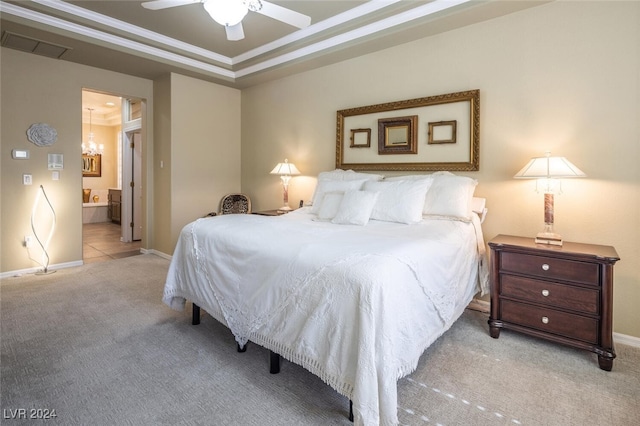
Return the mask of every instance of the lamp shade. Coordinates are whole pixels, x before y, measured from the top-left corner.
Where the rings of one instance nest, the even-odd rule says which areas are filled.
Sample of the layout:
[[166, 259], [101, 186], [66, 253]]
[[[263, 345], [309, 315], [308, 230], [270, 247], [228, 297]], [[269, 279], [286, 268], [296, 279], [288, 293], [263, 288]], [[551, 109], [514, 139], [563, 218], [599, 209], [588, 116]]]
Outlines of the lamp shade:
[[585, 177], [587, 175], [574, 165], [564, 157], [551, 157], [550, 152], [546, 152], [544, 157], [536, 157], [530, 160], [514, 177], [520, 179], [537, 179], [536, 186], [538, 191], [542, 190], [544, 193], [544, 218], [545, 226], [543, 231], [537, 234], [534, 243], [541, 244], [562, 246], [563, 240], [561, 236], [553, 230], [554, 220], [554, 193], [561, 193], [561, 178]]
[[550, 152], [546, 152], [544, 157], [536, 157], [531, 159], [513, 178], [527, 179], [556, 178], [585, 177], [586, 174], [564, 157], [551, 157]]
[[287, 159], [282, 163], [278, 163], [270, 173], [270, 174], [285, 175], [297, 175], [301, 173], [293, 163], [289, 163]]

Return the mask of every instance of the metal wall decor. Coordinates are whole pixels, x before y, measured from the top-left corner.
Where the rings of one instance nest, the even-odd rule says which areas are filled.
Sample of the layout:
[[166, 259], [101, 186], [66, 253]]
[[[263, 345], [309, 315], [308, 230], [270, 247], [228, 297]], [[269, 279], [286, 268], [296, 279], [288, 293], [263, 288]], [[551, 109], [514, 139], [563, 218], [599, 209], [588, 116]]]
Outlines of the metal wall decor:
[[[336, 168], [359, 170], [410, 171], [475, 171], [479, 170], [480, 98], [480, 90], [466, 91], [347, 109], [337, 111], [336, 142]], [[379, 142], [377, 146], [355, 141], [362, 130], [370, 130], [370, 138]]]
[[40, 147], [53, 145], [57, 139], [57, 133], [56, 129], [49, 125], [45, 123], [33, 123], [29, 128], [26, 133], [29, 141]]

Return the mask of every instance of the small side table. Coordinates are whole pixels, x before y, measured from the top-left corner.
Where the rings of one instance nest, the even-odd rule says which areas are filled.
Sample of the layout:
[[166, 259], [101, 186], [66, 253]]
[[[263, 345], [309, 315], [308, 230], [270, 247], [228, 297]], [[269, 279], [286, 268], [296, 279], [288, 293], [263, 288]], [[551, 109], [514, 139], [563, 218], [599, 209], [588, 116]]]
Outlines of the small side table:
[[280, 210], [266, 210], [262, 211], [253, 211], [252, 214], [267, 216], [280, 216], [287, 213], [287, 212]]
[[613, 247], [597, 245], [565, 242], [562, 247], [536, 244], [533, 238], [499, 235], [488, 243], [491, 249], [490, 278], [491, 285], [490, 336], [497, 339], [502, 328], [510, 329], [541, 338], [597, 353], [600, 369], [611, 371], [615, 355], [612, 332], [613, 286], [613, 266], [620, 258]]

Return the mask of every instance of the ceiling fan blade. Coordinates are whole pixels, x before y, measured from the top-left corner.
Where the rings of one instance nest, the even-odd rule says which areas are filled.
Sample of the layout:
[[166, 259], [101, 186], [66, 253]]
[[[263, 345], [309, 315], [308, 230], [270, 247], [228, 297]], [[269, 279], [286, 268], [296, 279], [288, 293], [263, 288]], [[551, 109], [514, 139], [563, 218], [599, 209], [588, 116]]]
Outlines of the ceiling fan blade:
[[243, 29], [242, 22], [232, 26], [225, 26], [226, 36], [227, 34], [227, 39], [230, 41], [236, 41], [244, 39], [244, 33]]
[[147, 9], [152, 10], [159, 10], [174, 7], [186, 5], [196, 3], [200, 3], [204, 0], [155, 0], [141, 3], [141, 6]]
[[309, 26], [311, 22], [311, 18], [310, 17], [300, 13], [266, 1], [265, 0], [261, 0], [262, 8], [256, 12], [296, 27], [301, 29]]

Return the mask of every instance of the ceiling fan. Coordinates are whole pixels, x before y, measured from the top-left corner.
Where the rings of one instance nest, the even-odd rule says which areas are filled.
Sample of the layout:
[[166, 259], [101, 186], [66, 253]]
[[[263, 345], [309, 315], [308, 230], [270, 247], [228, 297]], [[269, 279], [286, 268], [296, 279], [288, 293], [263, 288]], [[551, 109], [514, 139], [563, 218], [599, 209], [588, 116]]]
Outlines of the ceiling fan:
[[242, 20], [249, 11], [256, 12], [288, 24], [302, 29], [308, 27], [312, 21], [310, 17], [264, 0], [154, 0], [141, 3], [144, 8], [151, 10], [157, 10], [197, 3], [202, 3], [205, 9], [214, 20], [225, 27], [227, 39], [231, 41], [243, 40], [244, 36], [244, 31], [242, 25]]

